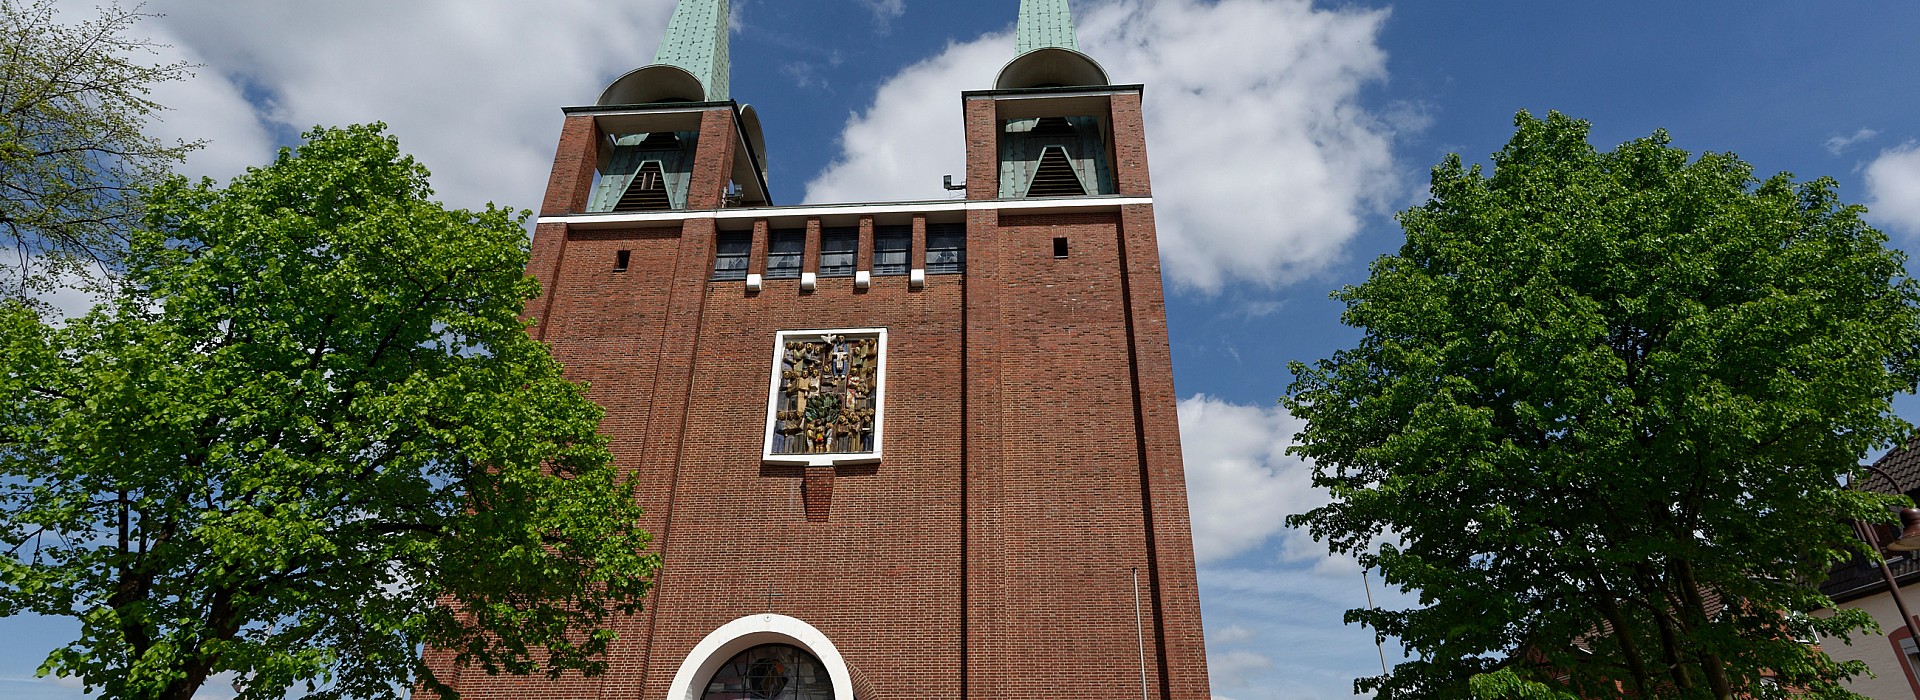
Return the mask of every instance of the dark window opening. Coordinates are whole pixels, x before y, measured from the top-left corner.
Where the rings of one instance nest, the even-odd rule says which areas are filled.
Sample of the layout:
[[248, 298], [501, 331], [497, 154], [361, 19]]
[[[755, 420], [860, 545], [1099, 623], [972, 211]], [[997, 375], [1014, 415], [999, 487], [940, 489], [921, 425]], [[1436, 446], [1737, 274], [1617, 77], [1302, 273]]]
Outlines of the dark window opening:
[[717, 238], [713, 279], [717, 281], [733, 281], [744, 280], [747, 276], [751, 246], [751, 232], [720, 232]]
[[944, 274], [965, 272], [965, 224], [929, 224], [927, 231], [926, 268], [929, 274]]
[[857, 259], [858, 229], [850, 227], [824, 229], [822, 233], [822, 243], [819, 273], [821, 277], [846, 277], [853, 276]]
[[616, 253], [616, 259], [614, 264], [613, 271], [618, 272], [623, 272], [627, 270], [629, 266], [630, 256], [630, 250], [618, 250]]
[[1076, 131], [1066, 118], [1057, 116], [1040, 118], [1030, 131], [1026, 132], [1031, 136], [1065, 136], [1070, 137], [1076, 135]]
[[877, 276], [904, 275], [908, 273], [911, 244], [911, 225], [876, 226], [874, 241], [873, 273]]
[[681, 144], [676, 132], [666, 131], [668, 132], [650, 132], [638, 146], [639, 150], [676, 150], [680, 148]]
[[1065, 237], [1055, 237], [1053, 240], [1053, 256], [1056, 258], [1068, 258], [1068, 239]]
[[799, 229], [773, 230], [770, 236], [766, 279], [791, 279], [799, 277], [804, 254], [805, 232]]

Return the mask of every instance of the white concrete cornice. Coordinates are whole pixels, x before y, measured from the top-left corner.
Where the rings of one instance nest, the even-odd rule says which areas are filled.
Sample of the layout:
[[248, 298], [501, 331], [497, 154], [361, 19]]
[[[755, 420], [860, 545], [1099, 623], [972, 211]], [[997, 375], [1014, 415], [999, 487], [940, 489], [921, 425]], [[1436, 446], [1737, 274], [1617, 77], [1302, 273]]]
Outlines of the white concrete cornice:
[[953, 200], [731, 208], [720, 209], [542, 216], [537, 219], [538, 224], [565, 224], [572, 228], [586, 229], [627, 227], [637, 224], [668, 223], [699, 219], [732, 220], [780, 219], [800, 219], [820, 217], [851, 217], [896, 214], [915, 214], [993, 210], [1040, 214], [1047, 213], [1093, 213], [1119, 210], [1123, 205], [1152, 205], [1153, 198], [1108, 196], [1043, 199]]

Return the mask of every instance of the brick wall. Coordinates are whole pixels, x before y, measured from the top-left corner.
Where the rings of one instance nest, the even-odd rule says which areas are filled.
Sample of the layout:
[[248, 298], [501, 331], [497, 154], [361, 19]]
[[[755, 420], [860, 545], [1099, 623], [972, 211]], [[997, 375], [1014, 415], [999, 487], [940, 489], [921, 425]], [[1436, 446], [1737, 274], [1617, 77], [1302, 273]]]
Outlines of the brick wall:
[[[853, 278], [822, 278], [809, 294], [794, 280], [768, 280], [764, 291], [749, 294], [741, 282], [710, 282], [715, 219], [693, 218], [658, 227], [569, 232], [564, 223], [538, 227], [530, 269], [547, 291], [528, 306], [557, 357], [609, 412], [603, 427], [621, 469], [637, 477], [645, 521], [666, 561], [645, 613], [619, 622], [608, 676], [595, 679], [501, 679], [466, 673], [459, 688], [475, 698], [662, 698], [686, 655], [708, 633], [732, 620], [769, 610], [801, 619], [833, 639], [865, 693], [864, 698], [1135, 698], [1141, 684], [1133, 590], [1138, 575], [1151, 697], [1202, 700], [1208, 695], [1151, 206], [1129, 205], [1095, 213], [1024, 215], [987, 208], [968, 211], [967, 273], [930, 276], [923, 290], [909, 290], [906, 276], [875, 277], [869, 290], [855, 290]], [[774, 340], [777, 330], [887, 327], [884, 461], [876, 465], [803, 468], [760, 464]], [[993, 195], [992, 101], [967, 99], [970, 199]], [[1114, 144], [1123, 194], [1145, 194], [1145, 154], [1134, 102], [1115, 101]], [[732, 158], [731, 139], [702, 134], [692, 201], [726, 182], [714, 173]], [[593, 160], [566, 149], [593, 142], [591, 123], [567, 122], [553, 187], [573, 188], [575, 163]], [[768, 222], [755, 220], [751, 270], [764, 270]], [[808, 220], [805, 271], [817, 270], [820, 220]], [[926, 216], [915, 215], [913, 266], [920, 266]], [[863, 269], [871, 258], [871, 218], [860, 225]], [[612, 271], [619, 250], [631, 251], [628, 271]], [[704, 119], [705, 130], [731, 129], [731, 120]], [[550, 210], [584, 196], [568, 194], [549, 198]], [[1054, 238], [1068, 239], [1068, 257], [1054, 257]]]

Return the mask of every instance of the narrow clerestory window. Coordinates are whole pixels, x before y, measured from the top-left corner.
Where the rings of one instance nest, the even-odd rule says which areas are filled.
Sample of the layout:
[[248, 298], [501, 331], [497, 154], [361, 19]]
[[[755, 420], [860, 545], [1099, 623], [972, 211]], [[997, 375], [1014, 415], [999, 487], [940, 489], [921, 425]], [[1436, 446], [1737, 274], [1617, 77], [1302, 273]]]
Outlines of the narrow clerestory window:
[[792, 279], [800, 276], [805, 244], [805, 231], [801, 229], [783, 229], [771, 231], [768, 258], [766, 279]]
[[848, 277], [853, 276], [857, 259], [858, 229], [850, 227], [823, 228], [819, 273], [820, 277]]
[[877, 276], [907, 275], [911, 248], [911, 226], [904, 225], [876, 226], [874, 238], [873, 274]]
[[926, 269], [929, 274], [947, 274], [965, 272], [965, 225], [960, 223], [929, 224], [927, 228]]
[[713, 277], [714, 281], [736, 281], [746, 279], [748, 268], [751, 245], [751, 232], [719, 232], [716, 241], [715, 263]]

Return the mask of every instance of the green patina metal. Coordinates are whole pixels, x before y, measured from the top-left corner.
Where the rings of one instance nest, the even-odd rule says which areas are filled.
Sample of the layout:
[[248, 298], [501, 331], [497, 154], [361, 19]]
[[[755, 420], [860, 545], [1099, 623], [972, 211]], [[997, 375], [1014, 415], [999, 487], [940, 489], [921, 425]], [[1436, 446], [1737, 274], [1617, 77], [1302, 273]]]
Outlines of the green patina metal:
[[1055, 47], [1079, 51], [1068, 0], [1022, 0], [1017, 27], [1017, 55], [1022, 55], [1037, 49]]
[[728, 24], [728, 4], [726, 0], [681, 0], [677, 5], [654, 60], [655, 64], [669, 64], [685, 69], [699, 79], [706, 91], [706, 100], [723, 101], [730, 99], [730, 70]]

